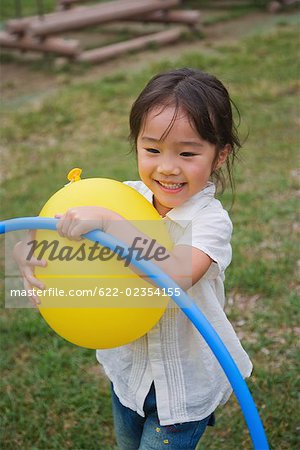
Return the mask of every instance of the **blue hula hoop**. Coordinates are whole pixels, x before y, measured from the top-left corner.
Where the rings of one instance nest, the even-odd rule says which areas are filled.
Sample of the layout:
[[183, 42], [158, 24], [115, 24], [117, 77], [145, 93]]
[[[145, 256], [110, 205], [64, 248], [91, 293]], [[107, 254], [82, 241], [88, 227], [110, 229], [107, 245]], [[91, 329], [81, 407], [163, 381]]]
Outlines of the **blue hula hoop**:
[[[216, 332], [199, 309], [192, 301], [186, 293], [168, 276], [153, 263], [150, 261], [138, 260], [133, 257], [132, 262], [135, 266], [154, 281], [156, 285], [162, 288], [171, 288], [173, 293], [172, 298], [197, 329], [211, 349], [225, 373], [234, 391], [244, 416], [252, 441], [255, 450], [268, 450], [269, 446], [261, 420], [250, 392], [247, 385], [229, 352]], [[0, 234], [12, 231], [27, 229], [43, 229], [56, 230], [57, 219], [34, 217], [12, 219], [0, 222]], [[124, 244], [113, 237], [99, 230], [85, 233], [84, 237], [92, 241], [96, 241], [100, 244], [113, 250], [118, 246], [127, 248]], [[174, 295], [180, 291], [180, 295]]]

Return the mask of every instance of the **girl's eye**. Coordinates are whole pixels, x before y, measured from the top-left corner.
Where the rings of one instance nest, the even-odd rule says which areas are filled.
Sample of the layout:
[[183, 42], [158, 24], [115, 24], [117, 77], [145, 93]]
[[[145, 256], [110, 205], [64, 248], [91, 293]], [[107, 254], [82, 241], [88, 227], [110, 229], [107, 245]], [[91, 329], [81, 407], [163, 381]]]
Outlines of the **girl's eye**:
[[195, 153], [189, 152], [183, 152], [179, 155], [186, 157], [191, 157], [197, 155]]
[[150, 153], [159, 153], [159, 150], [152, 148], [145, 148], [146, 151]]

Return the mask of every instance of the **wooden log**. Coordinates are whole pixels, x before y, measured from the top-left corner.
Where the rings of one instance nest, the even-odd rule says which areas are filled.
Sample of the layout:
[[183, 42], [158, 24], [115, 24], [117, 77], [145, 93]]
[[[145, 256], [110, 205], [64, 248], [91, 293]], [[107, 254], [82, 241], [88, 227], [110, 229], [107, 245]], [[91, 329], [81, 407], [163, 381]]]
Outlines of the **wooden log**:
[[[193, 25], [198, 23], [200, 18], [200, 11], [196, 10], [158, 10], [142, 16], [135, 16], [123, 19], [123, 20], [127, 21], [142, 22], [151, 22], [174, 23], [183, 23], [189, 25]], [[19, 19], [12, 19], [6, 22], [5, 29], [7, 32], [19, 34], [24, 33], [33, 21], [35, 23], [40, 20], [38, 16], [32, 16]], [[85, 7], [78, 7], [72, 11], [80, 14], [82, 11], [84, 14]], [[66, 2], [68, 4], [74, 2], [83, 1], [81, 0], [61, 0], [62, 4]], [[47, 21], [51, 18], [52, 14], [47, 14], [45, 20]]]
[[27, 35], [21, 38], [15, 36], [4, 32], [0, 32], [0, 47], [29, 51], [36, 51], [46, 53], [53, 53], [58, 54], [62, 56], [73, 57], [80, 53], [80, 46], [78, 40], [70, 39], [66, 40], [62, 38], [54, 37], [50, 37], [45, 39], [41, 41]]
[[196, 10], [168, 10], [166, 11], [156, 11], [152, 13], [142, 16], [138, 16], [131, 18], [125, 20], [128, 21], [132, 21], [151, 22], [174, 23], [181, 23], [189, 25], [195, 25], [200, 22], [200, 18], [201, 16], [200, 11]]
[[[135, 16], [123, 20], [130, 22], [147, 22], [170, 23], [180, 23], [190, 25], [197, 25], [200, 21], [201, 15], [200, 11], [196, 10], [168, 10], [164, 11], [156, 11], [152, 13], [141, 16]], [[25, 31], [28, 27], [33, 19], [38, 19], [37, 15], [34, 17], [19, 19], [14, 19], [6, 23], [6, 30], [12, 33], [21, 33]]]
[[24, 33], [24, 32], [29, 26], [32, 20], [39, 18], [36, 16], [32, 17], [27, 17], [19, 19], [12, 19], [7, 21], [5, 25], [5, 30], [9, 33], [14, 33], [19, 34]]
[[149, 35], [136, 38], [119, 43], [110, 45], [95, 49], [85, 51], [78, 55], [76, 61], [82, 62], [97, 63], [113, 58], [125, 53], [142, 49], [152, 44], [164, 45], [173, 42], [178, 39], [179, 39], [183, 31], [182, 28], [177, 27], [169, 30], [156, 33]]
[[30, 22], [28, 30], [32, 35], [43, 36], [68, 31], [117, 20], [121, 20], [130, 17], [147, 13], [161, 9], [164, 10], [178, 5], [179, 0], [132, 0], [128, 1], [124, 0], [116, 0], [109, 3], [104, 3], [84, 8], [81, 8], [79, 13], [77, 8], [69, 11], [58, 12], [43, 16], [45, 20], [34, 20]]
[[[10, 33], [19, 34], [24, 34], [29, 27], [31, 23], [39, 22], [44, 23], [45, 19], [47, 22], [52, 17], [57, 14], [57, 12], [55, 13], [51, 13], [43, 15], [44, 19], [42, 19], [38, 16], [29, 16], [19, 19], [14, 19], [8, 20], [5, 24], [5, 30]], [[75, 7], [77, 8], [72, 11], [76, 11], [79, 15], [81, 13], [82, 9], [86, 9], [86, 7]], [[69, 12], [61, 12], [60, 10], [59, 15], [64, 14], [69, 14]]]

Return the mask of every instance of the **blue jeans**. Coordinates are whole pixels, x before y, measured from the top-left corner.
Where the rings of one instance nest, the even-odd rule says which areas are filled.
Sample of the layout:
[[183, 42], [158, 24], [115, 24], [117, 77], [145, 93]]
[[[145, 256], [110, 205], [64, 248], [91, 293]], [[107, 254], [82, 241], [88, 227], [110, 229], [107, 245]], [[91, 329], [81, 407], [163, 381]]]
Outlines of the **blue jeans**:
[[145, 400], [144, 407], [145, 417], [141, 417], [140, 415], [128, 408], [122, 405], [112, 387], [112, 401], [115, 431], [118, 448], [120, 450], [194, 450], [197, 445], [207, 426], [214, 424], [214, 413], [202, 420], [166, 426], [161, 426], [158, 419], [154, 383], [151, 388]]

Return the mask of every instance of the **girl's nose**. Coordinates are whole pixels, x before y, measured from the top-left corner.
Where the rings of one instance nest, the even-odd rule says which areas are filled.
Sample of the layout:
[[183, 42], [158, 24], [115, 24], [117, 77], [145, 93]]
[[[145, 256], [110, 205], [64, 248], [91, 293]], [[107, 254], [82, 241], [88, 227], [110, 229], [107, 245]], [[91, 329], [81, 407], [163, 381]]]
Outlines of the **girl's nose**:
[[166, 160], [161, 161], [157, 168], [157, 172], [161, 174], [168, 175], [179, 175], [180, 173], [180, 169], [175, 163], [175, 161], [164, 159]]

